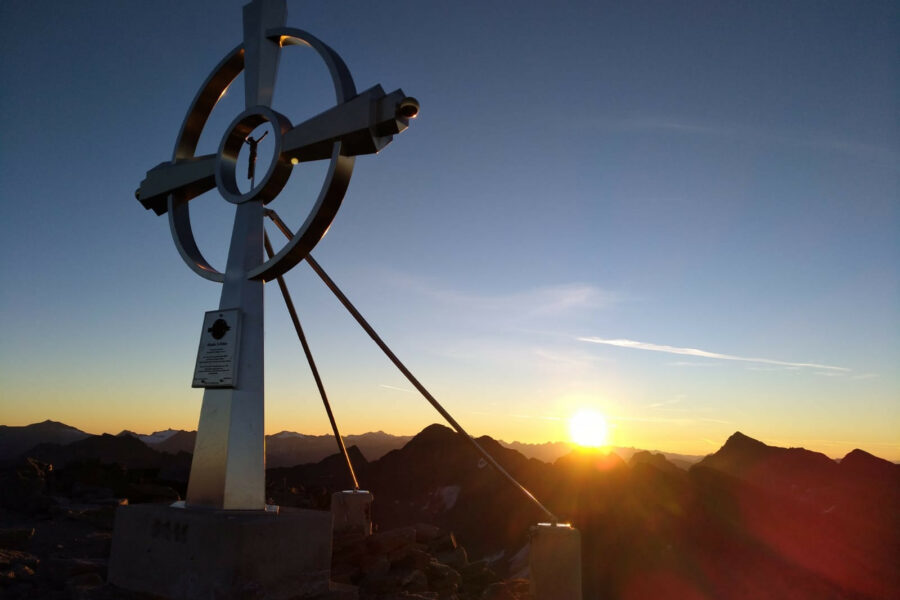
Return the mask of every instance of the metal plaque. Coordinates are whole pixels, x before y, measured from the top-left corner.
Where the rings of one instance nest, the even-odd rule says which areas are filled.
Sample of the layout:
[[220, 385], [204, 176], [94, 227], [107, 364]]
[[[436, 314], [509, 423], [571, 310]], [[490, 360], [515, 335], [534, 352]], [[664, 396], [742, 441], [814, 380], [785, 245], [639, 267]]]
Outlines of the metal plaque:
[[236, 386], [236, 381], [240, 332], [240, 309], [226, 309], [206, 312], [204, 320], [192, 384], [193, 388], [232, 388]]

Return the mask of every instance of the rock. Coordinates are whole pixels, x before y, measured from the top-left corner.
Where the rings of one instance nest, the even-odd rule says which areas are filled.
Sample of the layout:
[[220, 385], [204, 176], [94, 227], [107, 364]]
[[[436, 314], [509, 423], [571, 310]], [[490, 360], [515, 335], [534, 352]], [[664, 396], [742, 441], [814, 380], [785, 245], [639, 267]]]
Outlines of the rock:
[[9, 569], [13, 568], [18, 564], [22, 564], [32, 568], [36, 568], [40, 562], [37, 557], [29, 553], [17, 550], [4, 549], [0, 549], [0, 569]]
[[73, 596], [79, 597], [83, 595], [86, 591], [103, 586], [105, 583], [104, 578], [97, 573], [84, 573], [71, 577], [66, 583], [66, 587]]
[[373, 553], [378, 554], [386, 554], [403, 547], [415, 544], [416, 540], [416, 530], [412, 527], [406, 527], [377, 533], [370, 536], [366, 539], [368, 550]]
[[365, 555], [360, 562], [360, 570], [365, 577], [379, 576], [387, 574], [389, 572], [391, 565], [387, 557], [382, 555]]
[[481, 600], [535, 600], [530, 588], [530, 584], [528, 580], [520, 579], [513, 579], [507, 581], [499, 582], [492, 584], [485, 589], [481, 596]]
[[109, 497], [105, 497], [94, 500], [90, 503], [99, 506], [110, 506], [114, 507], [123, 506], [127, 506], [129, 503], [129, 499], [111, 496]]
[[421, 570], [414, 569], [407, 572], [400, 577], [399, 580], [400, 587], [405, 591], [414, 593], [428, 591], [429, 588], [427, 576]]
[[15, 571], [11, 569], [6, 569], [0, 568], [0, 588], [5, 588], [10, 586], [16, 583]]
[[507, 589], [505, 582], [497, 582], [487, 587], [480, 596], [481, 600], [515, 600], [513, 595]]
[[45, 494], [47, 490], [47, 478], [53, 467], [49, 464], [30, 458], [26, 458], [15, 464], [0, 471], [0, 507], [29, 514], [42, 514], [49, 510], [53, 503]]
[[410, 545], [406, 545], [391, 551], [386, 556], [391, 564], [393, 565], [401, 561], [410, 554], [411, 550], [415, 547], [411, 544]]
[[17, 580], [26, 580], [31, 578], [35, 575], [35, 571], [30, 567], [24, 564], [19, 563], [14, 567], [13, 571]]
[[392, 568], [402, 569], [415, 569], [423, 571], [432, 560], [432, 556], [420, 548], [410, 547], [402, 558], [392, 561]]
[[[377, 600], [458, 600], [457, 596], [441, 596], [434, 592], [415, 592], [401, 591], [385, 594], [381, 594], [377, 596]], [[373, 597], [369, 596], [367, 599]]]
[[362, 573], [359, 567], [352, 564], [342, 563], [340, 564], [332, 564], [331, 571], [331, 581], [335, 583], [351, 585], [360, 578]]
[[131, 503], [171, 503], [181, 500], [180, 496], [176, 490], [169, 486], [146, 483], [129, 485], [125, 493]]
[[35, 532], [34, 528], [22, 528], [18, 529], [0, 529], [0, 548], [4, 548], [22, 550], [26, 548], [30, 540], [33, 536]]
[[359, 591], [356, 586], [342, 584], [332, 582], [329, 590], [308, 599], [309, 600], [360, 600]]
[[83, 546], [88, 556], [109, 556], [111, 549], [112, 533], [107, 531], [98, 531], [89, 533], [85, 537], [85, 543]]
[[432, 539], [428, 544], [429, 549], [435, 553], [455, 551], [458, 545], [455, 536], [452, 532], [448, 532]]
[[72, 498], [88, 502], [108, 498], [115, 496], [114, 491], [109, 487], [90, 484], [79, 481], [75, 481], [72, 485], [68, 495]]
[[29, 599], [35, 597], [34, 588], [31, 583], [27, 583], [17, 582], [19, 583], [14, 583], [4, 590], [3, 596], [4, 600], [10, 600]]
[[59, 583], [67, 582], [73, 578], [81, 575], [94, 574], [98, 575], [101, 579], [105, 579], [107, 572], [107, 561], [103, 559], [58, 558], [57, 558], [50, 558], [45, 561], [40, 570], [44, 576], [53, 581]]
[[456, 570], [459, 571], [468, 565], [468, 557], [465, 548], [461, 546], [458, 546], [451, 551], [442, 552], [436, 555], [437, 560], [452, 567]]
[[424, 523], [418, 523], [414, 526], [416, 533], [416, 542], [423, 543], [427, 543], [436, 539], [440, 536], [441, 532], [440, 528], [436, 526]]
[[74, 518], [84, 521], [100, 529], [111, 531], [113, 528], [115, 512], [119, 505], [101, 505], [94, 508], [90, 508], [77, 512], [73, 514]]
[[360, 587], [367, 592], [380, 595], [396, 593], [400, 592], [400, 582], [396, 574], [382, 573], [366, 575], [360, 582]]
[[30, 594], [35, 573], [35, 569], [39, 563], [39, 559], [33, 555], [22, 551], [1, 549], [0, 554], [0, 586], [4, 591], [0, 595], [4, 598], [23, 598]]
[[460, 574], [448, 565], [433, 561], [426, 567], [426, 573], [429, 584], [429, 589], [438, 592], [443, 595], [446, 594], [455, 593], [459, 588], [462, 580]]
[[498, 575], [491, 569], [487, 565], [485, 561], [479, 561], [468, 565], [459, 572], [462, 578], [462, 591], [467, 593], [474, 598], [478, 598], [487, 587], [499, 580]]

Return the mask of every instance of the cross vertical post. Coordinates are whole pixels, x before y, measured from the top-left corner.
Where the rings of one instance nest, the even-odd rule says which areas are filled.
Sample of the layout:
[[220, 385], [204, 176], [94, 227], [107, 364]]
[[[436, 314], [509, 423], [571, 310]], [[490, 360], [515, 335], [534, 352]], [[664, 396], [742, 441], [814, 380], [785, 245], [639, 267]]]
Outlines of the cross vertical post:
[[[236, 385], [232, 388], [207, 388], [204, 392], [185, 505], [222, 509], [265, 510], [264, 365], [264, 281], [249, 279], [248, 273], [263, 262], [263, 200], [254, 198], [237, 205], [219, 306], [220, 310], [239, 308], [241, 327], [237, 350]], [[265, 30], [285, 25], [286, 15], [285, 0], [256, 0], [244, 7], [245, 108], [271, 104], [280, 48], [279, 43], [265, 37]]]

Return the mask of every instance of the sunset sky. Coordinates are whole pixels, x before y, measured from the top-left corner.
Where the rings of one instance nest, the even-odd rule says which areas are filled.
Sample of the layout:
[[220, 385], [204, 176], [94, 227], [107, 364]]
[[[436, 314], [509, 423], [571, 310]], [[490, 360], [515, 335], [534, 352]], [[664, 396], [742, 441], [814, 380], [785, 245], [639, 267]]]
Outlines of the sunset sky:
[[[607, 416], [612, 444], [695, 454], [713, 452], [736, 430], [771, 444], [806, 447], [837, 457], [856, 447], [900, 461], [900, 5], [895, 2], [457, 2], [449, 3], [288, 0], [288, 24], [315, 34], [342, 55], [361, 90], [377, 83], [419, 98], [422, 115], [380, 155], [359, 157], [342, 209], [313, 254], [428, 389], [474, 434], [527, 442], [567, 440], [569, 415], [589, 407]], [[177, 132], [199, 84], [241, 38], [241, 0], [126, 2], [0, 2], [0, 424], [22, 425], [51, 418], [93, 433], [196, 428], [202, 392], [190, 387], [204, 311], [216, 308], [221, 288], [189, 271], [174, 248], [166, 218], [144, 210], [133, 195], [148, 169], [170, 159]], [[440, 418], [387, 361], [304, 263], [287, 277], [342, 431], [412, 434]], [[266, 430], [326, 433], [329, 424], [275, 285], [266, 287]], [[334, 104], [326, 71], [309, 49], [284, 49], [274, 107], [296, 123]], [[222, 270], [234, 208], [212, 192], [194, 201], [195, 231], [208, 258]], [[303, 164], [273, 208], [295, 219], [320, 185], [324, 166]], [[214, 153], [228, 123], [244, 108], [241, 79], [217, 106], [198, 151]]]

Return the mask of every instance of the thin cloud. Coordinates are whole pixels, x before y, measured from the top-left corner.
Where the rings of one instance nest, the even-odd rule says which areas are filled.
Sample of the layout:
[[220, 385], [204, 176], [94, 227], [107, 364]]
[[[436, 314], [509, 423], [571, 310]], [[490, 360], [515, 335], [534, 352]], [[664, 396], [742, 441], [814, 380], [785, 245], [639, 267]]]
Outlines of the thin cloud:
[[509, 293], [489, 294], [476, 293], [438, 286], [424, 280], [389, 271], [386, 276], [395, 283], [411, 291], [433, 299], [438, 303], [453, 307], [463, 313], [480, 315], [494, 319], [501, 317], [553, 317], [565, 315], [575, 312], [605, 309], [621, 301], [621, 297], [617, 294], [592, 285], [578, 282], [558, 285], [541, 286]]
[[733, 423], [732, 421], [720, 419], [708, 418], [699, 418], [696, 420], [703, 422], [721, 424], [732, 425]]
[[570, 285], [548, 286], [510, 294], [486, 295], [478, 295], [449, 290], [430, 290], [429, 293], [436, 299], [472, 311], [487, 313], [517, 313], [533, 317], [565, 314], [572, 311], [601, 309], [609, 306], [617, 300], [613, 295], [590, 285], [580, 284], [568, 284]]
[[649, 405], [648, 404], [648, 408], [655, 408], [664, 407], [680, 403], [686, 396], [683, 394], [679, 394], [674, 397], [668, 400], [656, 402]]
[[784, 361], [766, 358], [744, 357], [707, 351], [693, 348], [679, 347], [649, 343], [625, 339], [606, 339], [594, 337], [579, 337], [578, 340], [591, 343], [607, 345], [618, 347], [700, 357], [714, 359], [745, 362], [789, 367], [819, 369], [842, 372], [850, 372], [850, 368], [822, 364]]
[[686, 361], [673, 361], [673, 362], [666, 363], [670, 366], [687, 367], [706, 367], [717, 366], [713, 363], [702, 362]]
[[534, 419], [541, 420], [558, 421], [562, 421], [566, 420], [565, 418], [556, 416], [544, 415], [537, 415], [517, 414], [513, 414], [509, 416], [520, 419]]
[[564, 421], [566, 420], [564, 417], [548, 415], [511, 414], [506, 413], [482, 411], [469, 411], [469, 414], [496, 417], [510, 417], [519, 419], [532, 420]]
[[417, 393], [413, 390], [404, 388], [390, 385], [386, 384], [379, 384], [379, 387], [387, 389], [392, 390], [410, 393]]
[[653, 416], [649, 417], [618, 415], [607, 415], [607, 421], [612, 422], [620, 421], [650, 423], [664, 423], [686, 425], [692, 424], [696, 422], [696, 419], [687, 417], [667, 417]]

